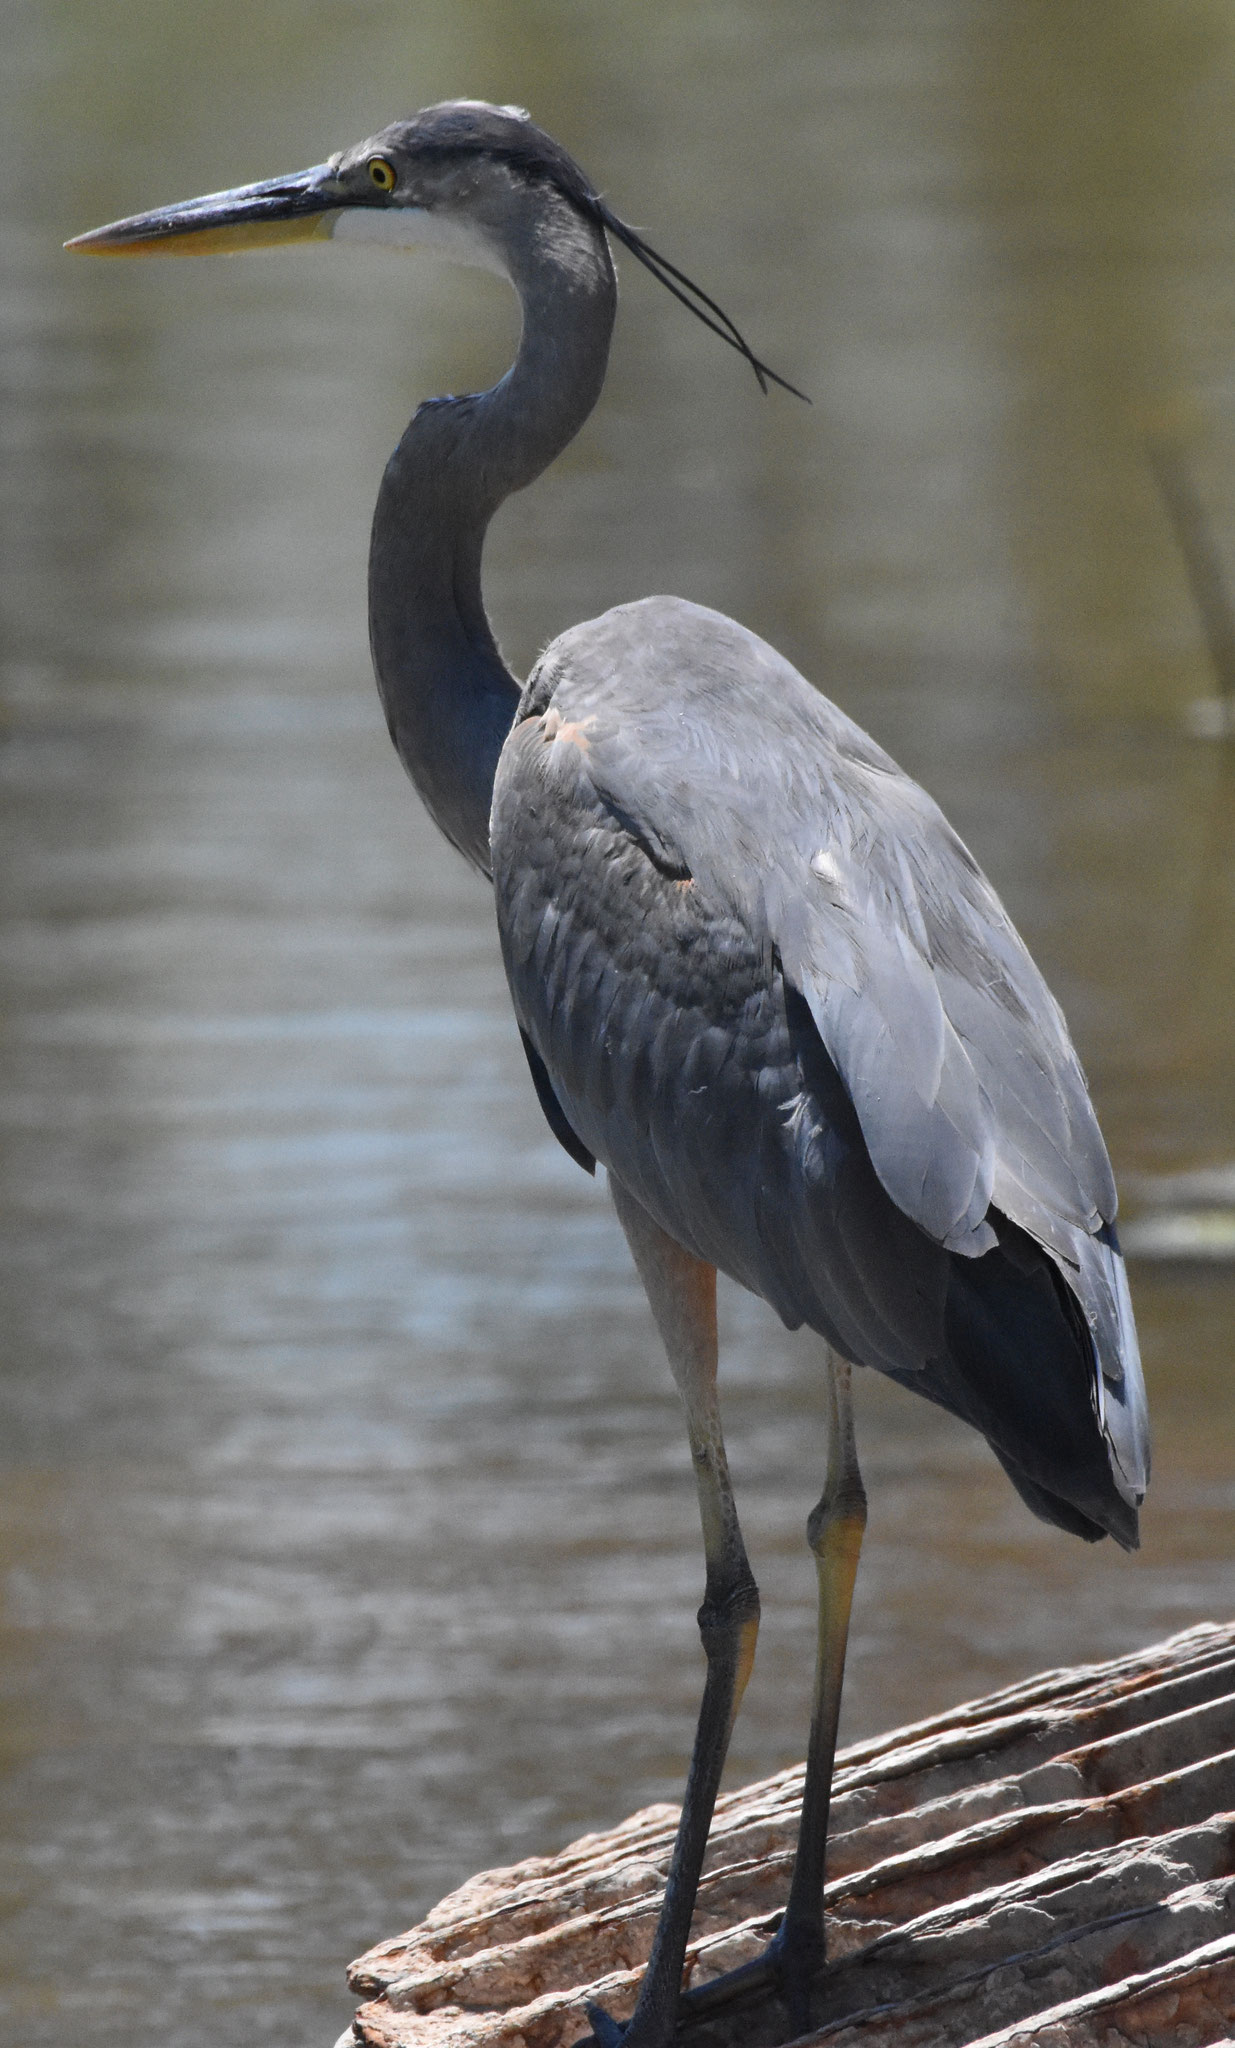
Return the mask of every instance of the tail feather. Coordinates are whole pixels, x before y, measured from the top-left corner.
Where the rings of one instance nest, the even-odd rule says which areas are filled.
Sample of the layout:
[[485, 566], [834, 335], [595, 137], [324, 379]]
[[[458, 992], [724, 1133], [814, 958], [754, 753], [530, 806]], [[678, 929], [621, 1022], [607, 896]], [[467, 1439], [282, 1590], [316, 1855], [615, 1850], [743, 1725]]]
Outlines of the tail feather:
[[1124, 1550], [1131, 1551], [1139, 1548], [1139, 1518], [1136, 1508], [1121, 1499], [1110, 1504], [1105, 1520], [1099, 1524], [1070, 1503], [1030, 1478], [999, 1446], [993, 1444], [992, 1449], [1020, 1497], [1039, 1519], [1089, 1542], [1097, 1542], [1109, 1533]]
[[1097, 1313], [1088, 1311], [1099, 1367], [1096, 1382], [1099, 1422], [1108, 1450], [1115, 1484], [1130, 1507], [1139, 1508], [1144, 1498], [1150, 1473], [1148, 1408], [1135, 1325], [1124, 1264], [1114, 1226], [1108, 1223], [1096, 1237], [1088, 1238], [1081, 1247], [1080, 1278], [1083, 1304], [1097, 1302]]
[[1137, 1516], [1148, 1468], [1143, 1385], [1118, 1245], [1078, 1233], [1078, 1266], [1066, 1267], [1019, 1226], [991, 1210], [999, 1245], [978, 1259], [952, 1261], [946, 1318], [947, 1354], [928, 1368], [942, 1400], [985, 1435], [1026, 1504], [1041, 1518], [1091, 1541], [1108, 1532], [1126, 1549], [1138, 1544]]

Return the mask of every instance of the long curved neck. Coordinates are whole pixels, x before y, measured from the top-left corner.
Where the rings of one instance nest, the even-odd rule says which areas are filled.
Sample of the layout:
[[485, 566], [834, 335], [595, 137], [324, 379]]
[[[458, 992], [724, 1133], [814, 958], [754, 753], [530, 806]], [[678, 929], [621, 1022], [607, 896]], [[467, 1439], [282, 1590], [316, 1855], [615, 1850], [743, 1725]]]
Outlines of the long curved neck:
[[614, 272], [602, 230], [585, 220], [551, 187], [526, 188], [501, 253], [521, 303], [524, 326], [515, 362], [497, 385], [481, 395], [432, 401], [418, 409], [385, 471], [375, 513], [370, 554], [370, 634], [376, 676], [392, 740], [436, 824], [476, 867], [489, 871], [489, 812], [497, 761], [518, 704], [519, 685], [502, 660], [483, 605], [480, 575], [483, 541], [492, 516], [507, 496], [531, 483], [573, 438], [597, 401], [604, 377], [616, 303]]

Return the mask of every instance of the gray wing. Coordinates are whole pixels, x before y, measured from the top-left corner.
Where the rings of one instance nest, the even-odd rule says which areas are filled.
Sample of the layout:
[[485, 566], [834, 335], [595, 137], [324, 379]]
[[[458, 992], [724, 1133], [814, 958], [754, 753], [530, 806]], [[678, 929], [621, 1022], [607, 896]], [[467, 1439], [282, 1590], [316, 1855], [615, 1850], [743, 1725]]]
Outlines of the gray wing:
[[[1144, 1489], [1143, 1399], [1126, 1285], [1111, 1230], [1117, 1201], [1108, 1159], [1061, 1013], [988, 882], [932, 801], [859, 729], [758, 638], [715, 614], [676, 600], [647, 600], [572, 630], [550, 648], [524, 695], [524, 727], [537, 722], [539, 801], [578, 806], [574, 857], [586, 867], [589, 818], [621, 825], [665, 883], [689, 877], [744, 930], [801, 994], [854, 1107], [876, 1176], [896, 1207], [946, 1250], [974, 1258], [995, 1245], [992, 1206], [1046, 1248], [1074, 1289], [1095, 1337], [1103, 1427], [1130, 1490]], [[499, 770], [493, 823], [495, 868], [528, 865], [518, 738]], [[539, 906], [545, 883], [521, 877]]]
[[769, 891], [769, 919], [791, 981], [803, 991], [825, 1046], [845, 1080], [879, 1179], [898, 1207], [947, 1249], [974, 1257], [995, 1245], [991, 1208], [1012, 1219], [1052, 1255], [1076, 1292], [1096, 1343], [1099, 1420], [1128, 1489], [1140, 1498], [1148, 1478], [1146, 1406], [1126, 1276], [1112, 1228], [1118, 1204], [1109, 1160], [1063, 1017], [989, 882], [931, 800], [901, 772], [841, 754], [827, 830], [808, 860], [778, 874]]

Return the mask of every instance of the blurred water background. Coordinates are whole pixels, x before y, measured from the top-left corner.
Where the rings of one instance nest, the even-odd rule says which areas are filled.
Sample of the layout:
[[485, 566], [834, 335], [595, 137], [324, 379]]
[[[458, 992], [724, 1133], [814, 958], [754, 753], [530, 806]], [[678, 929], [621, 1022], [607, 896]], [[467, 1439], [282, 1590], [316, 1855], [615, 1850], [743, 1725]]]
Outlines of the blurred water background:
[[[341, 1966], [476, 1868], [551, 1847], [680, 1787], [701, 1675], [692, 1616], [703, 1584], [688, 1459], [668, 1378], [606, 1199], [556, 1148], [535, 1106], [508, 1010], [486, 893], [426, 825], [389, 749], [367, 668], [363, 562], [377, 477], [414, 401], [499, 374], [515, 335], [514, 303], [492, 279], [375, 251], [310, 248], [200, 264], [90, 264], [61, 256], [62, 237], [122, 213], [306, 164], [439, 96], [521, 101], [816, 400], [761, 399], [748, 374], [631, 264], [602, 408], [552, 474], [498, 518], [487, 558], [491, 610], [517, 668], [566, 622], [656, 589], [718, 605], [775, 640], [937, 794], [998, 884], [1070, 1016], [1119, 1172], [1134, 1177], [1235, 1159], [1235, 755], [1187, 737], [1185, 709], [1212, 686], [1195, 611], [1143, 450], [1146, 432], [1172, 434], [1235, 576], [1235, 15], [1217, 0], [1039, 0], [1031, 9], [976, 0], [195, 0], [7, 0], [3, 70], [4, 658], [0, 704], [4, 1316], [0, 1528], [0, 2009], [13, 2044], [328, 2043], [349, 2014]], [[890, 1386], [858, 1389], [871, 1519], [850, 1656], [846, 1732], [889, 1725], [1046, 1664], [1106, 1655], [1232, 1606], [1235, 1528], [1234, 1270], [1141, 1262], [1133, 1275], [1156, 1422], [1156, 1474], [1139, 1557], [1085, 1548], [1031, 1521], [979, 1441]], [[730, 1449], [767, 1616], [730, 1781], [801, 1755], [811, 1659], [814, 1576], [801, 1531], [820, 1482], [823, 1428], [815, 1351], [731, 1288], [723, 1302]]]

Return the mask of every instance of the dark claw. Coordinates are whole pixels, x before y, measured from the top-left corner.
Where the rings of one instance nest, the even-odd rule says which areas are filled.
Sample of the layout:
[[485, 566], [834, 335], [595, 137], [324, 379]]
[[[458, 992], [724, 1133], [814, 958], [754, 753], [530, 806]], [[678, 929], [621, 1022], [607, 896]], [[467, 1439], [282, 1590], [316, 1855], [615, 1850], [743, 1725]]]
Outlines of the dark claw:
[[762, 1993], [774, 1984], [779, 1985], [782, 1977], [782, 1957], [780, 1937], [776, 1934], [762, 1954], [710, 1981], [687, 1990], [682, 1995], [679, 2012], [682, 2019], [700, 2019], [724, 2009], [730, 2009]]
[[588, 2000], [585, 2010], [592, 2031], [591, 2042], [586, 2042], [577, 2044], [577, 2048], [590, 2048], [593, 2041], [598, 2048], [620, 2048], [626, 2033], [626, 2027], [617, 2021], [598, 2004]]

